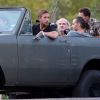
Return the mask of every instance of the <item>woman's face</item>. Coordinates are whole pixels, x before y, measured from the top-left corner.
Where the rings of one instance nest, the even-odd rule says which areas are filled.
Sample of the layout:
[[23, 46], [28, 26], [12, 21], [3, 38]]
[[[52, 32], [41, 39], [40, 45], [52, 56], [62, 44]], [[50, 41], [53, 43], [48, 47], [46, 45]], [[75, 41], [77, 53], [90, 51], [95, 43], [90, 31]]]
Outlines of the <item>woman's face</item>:
[[66, 21], [62, 19], [58, 21], [57, 24], [58, 31], [62, 32], [67, 29], [69, 28], [68, 22], [67, 24]]

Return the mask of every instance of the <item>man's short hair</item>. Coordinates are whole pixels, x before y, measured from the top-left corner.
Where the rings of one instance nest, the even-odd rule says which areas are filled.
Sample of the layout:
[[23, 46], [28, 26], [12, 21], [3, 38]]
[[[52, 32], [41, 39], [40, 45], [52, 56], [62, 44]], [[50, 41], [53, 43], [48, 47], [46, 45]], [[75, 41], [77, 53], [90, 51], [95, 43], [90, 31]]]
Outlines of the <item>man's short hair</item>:
[[83, 8], [79, 9], [79, 12], [84, 14], [85, 16], [89, 16], [90, 18], [91, 14], [90, 9], [88, 8]]
[[38, 18], [42, 16], [43, 14], [48, 13], [50, 13], [46, 10], [40, 10], [38, 14]]
[[48, 13], [50, 13], [46, 10], [43, 9], [39, 11], [37, 15], [36, 23], [39, 23], [39, 19], [43, 14]]

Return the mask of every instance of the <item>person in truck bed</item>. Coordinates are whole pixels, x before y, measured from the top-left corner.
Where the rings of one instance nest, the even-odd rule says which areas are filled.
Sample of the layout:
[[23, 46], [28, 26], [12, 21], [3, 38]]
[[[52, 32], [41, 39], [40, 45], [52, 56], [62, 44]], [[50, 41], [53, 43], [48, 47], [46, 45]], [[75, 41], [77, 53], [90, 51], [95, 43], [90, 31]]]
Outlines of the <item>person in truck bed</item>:
[[36, 37], [42, 36], [46, 36], [54, 39], [57, 38], [58, 34], [56, 31], [56, 28], [51, 25], [49, 21], [50, 19], [50, 15], [48, 11], [46, 10], [40, 10], [40, 12], [38, 14], [38, 23], [37, 23], [32, 26], [33, 34], [34, 35], [36, 35]]
[[69, 36], [89, 36], [90, 38], [91, 35], [85, 31], [89, 29], [89, 27], [88, 23], [85, 22], [83, 18], [78, 16], [77, 18], [76, 16], [75, 20], [74, 18], [72, 22], [72, 27], [73, 31], [71, 31], [66, 35]]
[[64, 18], [60, 18], [60, 19], [56, 21], [57, 26], [57, 30], [59, 34], [60, 35], [67, 35], [67, 34], [70, 30], [70, 24], [68, 20]]
[[78, 16], [82, 17], [85, 21], [86, 22], [89, 24], [90, 28], [90, 29], [85, 31], [89, 32], [91, 35], [95, 36], [99, 36], [100, 34], [100, 30], [99, 32], [100, 28], [99, 29], [100, 25], [96, 19], [91, 18], [91, 12], [89, 8], [85, 7], [82, 8], [80, 8], [79, 11]]

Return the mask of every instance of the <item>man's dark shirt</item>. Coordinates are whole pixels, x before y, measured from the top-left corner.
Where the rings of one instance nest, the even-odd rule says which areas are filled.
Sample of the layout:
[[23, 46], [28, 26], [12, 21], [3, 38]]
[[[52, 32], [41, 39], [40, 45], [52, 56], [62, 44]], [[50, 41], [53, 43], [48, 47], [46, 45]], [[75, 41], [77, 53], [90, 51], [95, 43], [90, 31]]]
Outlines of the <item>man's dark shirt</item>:
[[[40, 24], [34, 24], [32, 27], [33, 35], [37, 35], [41, 30], [40, 29]], [[53, 25], [49, 24], [44, 30], [41, 31], [48, 32], [56, 31], [56, 29]]]

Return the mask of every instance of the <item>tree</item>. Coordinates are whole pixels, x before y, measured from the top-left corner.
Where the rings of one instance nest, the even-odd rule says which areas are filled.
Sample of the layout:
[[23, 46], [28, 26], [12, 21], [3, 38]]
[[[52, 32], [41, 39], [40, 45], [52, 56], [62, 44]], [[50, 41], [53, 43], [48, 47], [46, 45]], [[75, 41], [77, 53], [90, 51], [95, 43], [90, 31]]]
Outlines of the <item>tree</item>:
[[0, 0], [0, 5], [1, 7], [8, 6], [18, 6], [25, 7], [30, 10], [30, 11], [32, 15], [32, 20], [34, 23], [37, 17], [37, 12], [41, 9], [46, 9], [50, 11], [51, 17], [51, 21], [55, 22], [58, 18], [64, 17], [69, 20], [71, 21], [75, 16], [77, 16], [79, 8], [84, 7], [89, 7], [92, 13], [92, 17], [94, 17], [100, 20], [100, 4], [99, 0], [10, 0], [12, 1], [8, 0]]

